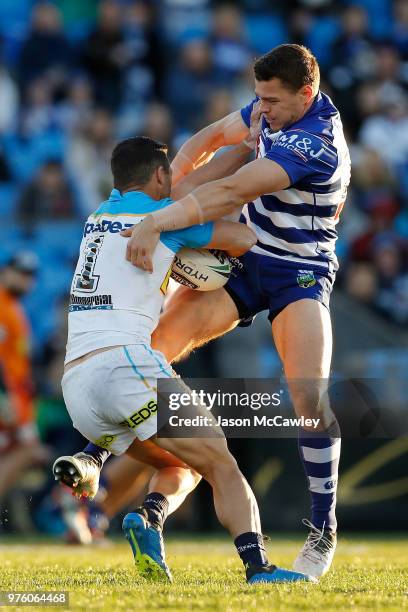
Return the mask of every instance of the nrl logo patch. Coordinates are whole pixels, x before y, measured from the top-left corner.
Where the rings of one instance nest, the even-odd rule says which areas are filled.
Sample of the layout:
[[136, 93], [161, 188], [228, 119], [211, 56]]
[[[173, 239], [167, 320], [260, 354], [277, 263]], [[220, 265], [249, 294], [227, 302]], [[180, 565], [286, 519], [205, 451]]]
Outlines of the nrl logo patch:
[[299, 270], [298, 273], [297, 277], [297, 281], [298, 285], [302, 288], [308, 288], [314, 286], [317, 282], [314, 276], [314, 272], [309, 270]]

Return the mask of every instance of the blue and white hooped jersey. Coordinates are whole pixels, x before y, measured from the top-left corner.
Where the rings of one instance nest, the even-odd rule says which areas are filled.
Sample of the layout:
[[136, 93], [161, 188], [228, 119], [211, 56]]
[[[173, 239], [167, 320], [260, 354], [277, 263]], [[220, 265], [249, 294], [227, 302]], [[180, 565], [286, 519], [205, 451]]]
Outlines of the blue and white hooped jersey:
[[122, 194], [114, 188], [109, 198], [89, 217], [85, 223], [78, 261], [72, 282], [69, 309], [66, 363], [97, 349], [117, 345], [136, 344], [142, 342], [149, 344], [151, 334], [157, 325], [166, 290], [175, 253], [184, 246], [199, 248], [205, 246], [212, 240], [213, 223], [198, 225], [181, 230], [163, 233], [153, 256], [153, 274], [138, 269], [126, 260], [127, 240], [120, 235], [121, 231], [138, 223], [148, 214], [172, 204], [172, 200], [168, 198], [158, 201], [141, 192], [134, 191]]
[[[321, 265], [334, 272], [338, 267], [334, 246], [337, 238], [336, 224], [345, 201], [350, 177], [350, 158], [339, 113], [328, 96], [320, 91], [309, 110], [300, 120], [276, 133], [271, 132], [268, 124], [263, 117], [257, 157], [271, 159], [281, 166], [290, 178], [290, 188], [262, 196], [244, 206], [240, 220], [252, 228], [259, 239], [251, 252], [301, 263]], [[255, 100], [241, 110], [242, 119], [249, 126], [250, 116]]]

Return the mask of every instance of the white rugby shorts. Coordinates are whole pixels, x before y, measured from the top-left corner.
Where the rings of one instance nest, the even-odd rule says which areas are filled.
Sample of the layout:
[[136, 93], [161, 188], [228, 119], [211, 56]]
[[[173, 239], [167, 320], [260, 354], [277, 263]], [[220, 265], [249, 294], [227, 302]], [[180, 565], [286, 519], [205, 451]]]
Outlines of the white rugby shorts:
[[157, 378], [176, 376], [162, 353], [153, 349], [147, 344], [139, 344], [119, 347], [93, 355], [83, 362], [68, 370], [63, 376], [62, 385], [64, 400], [74, 426], [85, 438], [117, 455], [124, 453], [136, 438], [142, 441], [154, 436], [157, 431]]

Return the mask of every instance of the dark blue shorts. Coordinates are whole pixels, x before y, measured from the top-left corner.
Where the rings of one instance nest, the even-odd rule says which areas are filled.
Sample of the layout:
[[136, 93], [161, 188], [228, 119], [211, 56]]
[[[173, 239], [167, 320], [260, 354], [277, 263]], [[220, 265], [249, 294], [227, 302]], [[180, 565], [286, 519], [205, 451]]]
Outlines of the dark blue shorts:
[[233, 273], [225, 287], [237, 307], [241, 321], [240, 326], [250, 325], [254, 316], [261, 311], [269, 310], [269, 318], [271, 322], [288, 304], [305, 298], [317, 300], [329, 309], [329, 303], [335, 277], [335, 273], [321, 266], [298, 263], [249, 252], [238, 259], [243, 267], [234, 267]]

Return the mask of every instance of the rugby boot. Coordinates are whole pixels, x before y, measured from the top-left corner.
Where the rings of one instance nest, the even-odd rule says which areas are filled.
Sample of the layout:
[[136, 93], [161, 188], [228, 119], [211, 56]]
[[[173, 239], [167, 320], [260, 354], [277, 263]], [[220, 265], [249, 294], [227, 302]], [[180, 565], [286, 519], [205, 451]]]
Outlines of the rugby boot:
[[55, 480], [58, 480], [72, 489], [74, 495], [79, 498], [86, 497], [93, 499], [97, 494], [99, 487], [100, 468], [93, 457], [83, 452], [80, 452], [72, 456], [64, 456], [60, 457], [55, 461], [52, 469]]
[[304, 574], [285, 569], [269, 564], [270, 565], [257, 567], [253, 566], [249, 566], [246, 570], [246, 576], [248, 584], [263, 583], [274, 583], [279, 584], [283, 583], [306, 582], [318, 582], [315, 578]]
[[336, 534], [328, 530], [316, 528], [309, 520], [303, 519], [302, 523], [311, 530], [303, 547], [293, 565], [295, 570], [312, 576], [318, 578], [327, 573], [330, 568], [336, 550], [337, 538]]
[[135, 564], [139, 572], [144, 578], [172, 582], [172, 575], [165, 561], [165, 557], [164, 544], [161, 530], [157, 529], [149, 523], [146, 510], [143, 508], [139, 508], [135, 511], [127, 514], [124, 518], [122, 526], [125, 536], [131, 546], [135, 561]]

